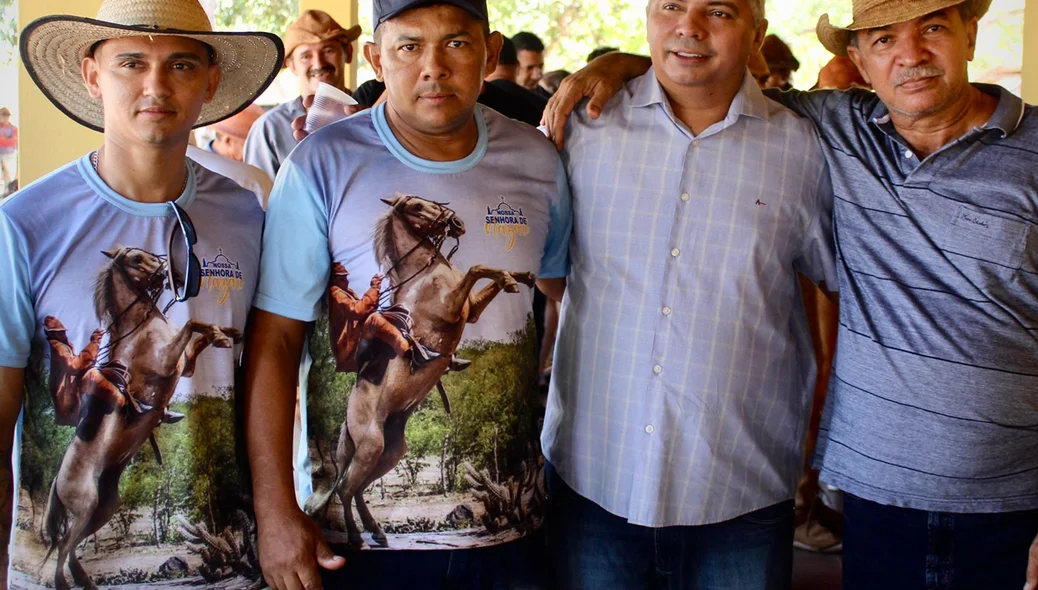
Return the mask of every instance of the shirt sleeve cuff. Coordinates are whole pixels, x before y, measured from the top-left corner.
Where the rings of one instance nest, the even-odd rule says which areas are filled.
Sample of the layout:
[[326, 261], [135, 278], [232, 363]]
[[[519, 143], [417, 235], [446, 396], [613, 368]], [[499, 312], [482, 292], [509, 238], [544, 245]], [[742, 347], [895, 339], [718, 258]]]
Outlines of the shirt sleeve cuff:
[[23, 355], [0, 352], [0, 367], [15, 369], [23, 369], [27, 367], [29, 355], [27, 354]]
[[314, 308], [307, 308], [295, 306], [274, 299], [265, 295], [257, 293], [254, 299], [253, 306], [261, 310], [284, 317], [298, 321], [309, 322], [315, 321], [319, 316], [318, 310]]

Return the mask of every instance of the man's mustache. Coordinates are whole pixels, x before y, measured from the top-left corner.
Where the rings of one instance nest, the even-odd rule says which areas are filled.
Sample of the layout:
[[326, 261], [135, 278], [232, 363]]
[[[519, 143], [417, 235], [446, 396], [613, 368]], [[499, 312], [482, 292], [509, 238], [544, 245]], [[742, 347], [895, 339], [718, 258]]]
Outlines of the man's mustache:
[[307, 77], [314, 77], [321, 74], [327, 74], [331, 75], [335, 73], [336, 69], [332, 66], [328, 65], [320, 68], [311, 69], [307, 71]]
[[929, 78], [940, 77], [944, 76], [944, 71], [933, 65], [921, 65], [903, 69], [897, 74], [893, 82], [894, 86], [898, 86], [912, 81]]

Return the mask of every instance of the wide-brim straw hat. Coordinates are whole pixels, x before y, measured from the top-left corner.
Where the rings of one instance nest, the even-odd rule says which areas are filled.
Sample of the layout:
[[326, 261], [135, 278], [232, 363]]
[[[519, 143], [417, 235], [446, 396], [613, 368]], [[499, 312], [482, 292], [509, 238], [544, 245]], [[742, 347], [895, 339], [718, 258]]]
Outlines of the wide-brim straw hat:
[[846, 27], [838, 27], [831, 25], [828, 14], [823, 14], [819, 20], [816, 30], [819, 39], [823, 46], [832, 53], [839, 56], [846, 56], [852, 32], [888, 26], [909, 21], [957, 5], [962, 5], [966, 17], [982, 18], [991, 6], [991, 0], [856, 0], [853, 3], [853, 22]]
[[57, 108], [82, 125], [97, 131], [103, 131], [104, 119], [101, 101], [90, 96], [83, 81], [81, 65], [91, 48], [101, 41], [129, 37], [175, 36], [195, 39], [212, 47], [223, 76], [213, 99], [204, 105], [195, 127], [209, 125], [242, 111], [268, 87], [280, 70], [284, 57], [283, 45], [276, 35], [259, 32], [214, 32], [208, 16], [196, 0], [104, 0], [95, 19], [66, 15], [47, 16], [33, 21], [21, 32], [20, 45], [21, 59], [34, 82]]

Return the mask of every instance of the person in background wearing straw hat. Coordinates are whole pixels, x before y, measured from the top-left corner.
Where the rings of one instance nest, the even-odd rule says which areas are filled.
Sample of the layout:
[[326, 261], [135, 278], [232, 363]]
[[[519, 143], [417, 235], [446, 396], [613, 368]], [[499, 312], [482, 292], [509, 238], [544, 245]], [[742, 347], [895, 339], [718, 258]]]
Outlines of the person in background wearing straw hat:
[[[243, 333], [258, 278], [263, 213], [253, 194], [229, 180], [192, 163], [185, 156], [191, 128], [215, 123], [243, 109], [271, 83], [284, 57], [280, 39], [265, 33], [216, 33], [197, 0], [104, 0], [95, 19], [63, 15], [48, 16], [29, 23], [21, 33], [20, 57], [35, 84], [62, 113], [105, 136], [102, 146], [31, 184], [0, 205], [0, 464], [0, 588], [70, 588], [69, 572], [76, 587], [120, 587], [118, 580], [153, 583], [177, 576], [201, 583], [253, 584], [259, 576], [243, 464], [235, 462], [234, 376]], [[235, 548], [214, 541], [210, 533], [236, 540]], [[154, 536], [143, 551], [138, 537], [144, 529]], [[120, 489], [135, 491], [124, 500], [119, 517]]]
[[211, 125], [208, 129], [215, 133], [216, 137], [205, 143], [204, 148], [188, 145], [187, 156], [207, 169], [233, 180], [243, 187], [253, 192], [264, 209], [273, 185], [272, 181], [265, 172], [242, 161], [242, 152], [245, 140], [251, 127], [264, 112], [261, 107], [253, 104], [234, 116]]
[[[558, 153], [537, 129], [477, 104], [486, 73], [494, 69], [503, 38], [489, 26], [485, 0], [381, 0], [374, 3], [374, 40], [364, 52], [387, 88], [385, 103], [315, 131], [293, 151], [282, 167], [270, 201], [264, 233], [263, 270], [246, 352], [246, 420], [260, 534], [260, 557], [266, 580], [279, 590], [329, 588], [542, 588], [546, 572], [541, 529], [546, 509], [538, 435], [536, 332], [532, 320], [534, 283], [555, 299], [566, 271], [571, 218], [568, 186]], [[386, 345], [374, 338], [354, 348], [343, 316], [394, 321], [410, 348]], [[364, 492], [381, 477], [392, 483], [400, 461], [443, 461], [444, 480], [423, 473], [383, 500]], [[292, 457], [292, 415], [298, 384], [307, 433], [301, 456]], [[412, 435], [427, 431], [433, 448], [407, 449]], [[452, 500], [420, 491], [434, 486], [457, 490]], [[423, 424], [451, 422], [451, 430], [423, 430]], [[447, 369], [440, 395], [429, 393]], [[299, 488], [293, 486], [293, 468], [304, 475]], [[458, 490], [450, 479], [462, 475], [468, 483]], [[299, 363], [305, 347], [314, 362]], [[470, 436], [492, 441], [492, 451]]]
[[[969, 83], [968, 68], [976, 47], [978, 25], [991, 0], [854, 0], [852, 24], [838, 28], [823, 14], [817, 28], [819, 39], [832, 54], [849, 57], [876, 93], [861, 90], [776, 93], [772, 96], [817, 124], [836, 190], [834, 226], [840, 260], [840, 320], [836, 357], [816, 458], [823, 481], [845, 490], [844, 589], [983, 588], [987, 590], [1038, 588], [1038, 375], [1035, 360], [1038, 320], [1038, 165], [1038, 110], [999, 86]], [[643, 57], [610, 55], [566, 83], [545, 114], [556, 138], [580, 95], [595, 94], [588, 106], [592, 117], [623, 82], [649, 67]]]
[[284, 66], [299, 78], [300, 97], [268, 110], [254, 125], [245, 144], [244, 161], [264, 171], [273, 181], [283, 161], [299, 142], [293, 138], [292, 121], [306, 115], [303, 98], [315, 95], [321, 82], [346, 92], [346, 64], [351, 63], [354, 57], [353, 43], [361, 36], [360, 24], [344, 29], [327, 13], [317, 10], [307, 10], [288, 28], [283, 38], [286, 52]]

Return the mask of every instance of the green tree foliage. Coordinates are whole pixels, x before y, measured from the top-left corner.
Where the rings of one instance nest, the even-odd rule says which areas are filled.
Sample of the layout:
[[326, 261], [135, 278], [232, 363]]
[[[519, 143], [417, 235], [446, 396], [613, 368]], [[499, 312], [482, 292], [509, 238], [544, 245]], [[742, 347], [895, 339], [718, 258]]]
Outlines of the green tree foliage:
[[216, 7], [216, 24], [218, 28], [234, 30], [260, 30], [274, 33], [281, 36], [289, 24], [294, 21], [299, 10], [299, 0], [218, 0]]

